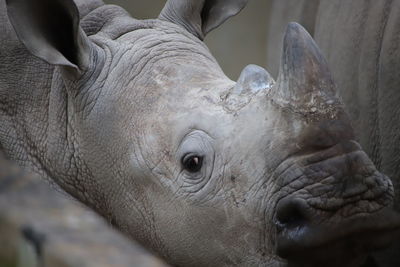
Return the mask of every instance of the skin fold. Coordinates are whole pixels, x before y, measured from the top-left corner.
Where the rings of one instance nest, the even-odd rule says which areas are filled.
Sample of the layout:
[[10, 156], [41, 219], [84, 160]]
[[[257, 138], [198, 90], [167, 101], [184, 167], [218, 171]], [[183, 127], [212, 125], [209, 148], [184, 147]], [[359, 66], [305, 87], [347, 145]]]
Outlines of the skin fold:
[[95, 1], [61, 1], [37, 0], [30, 3], [22, 0], [1, 1], [1, 44], [2, 62], [0, 66], [0, 145], [9, 158], [55, 182], [66, 191], [102, 215], [119, 229], [176, 266], [360, 266], [369, 252], [387, 244], [399, 230], [400, 220], [390, 208], [394, 197], [392, 185], [388, 177], [379, 172], [355, 139], [352, 127], [341, 100], [336, 97], [336, 88], [325, 60], [315, 42], [302, 26], [292, 22], [286, 29], [279, 75], [275, 83], [266, 70], [254, 65], [245, 67], [237, 83], [228, 79], [202, 41], [206, 34], [243, 8], [247, 1], [195, 1], [169, 0], [158, 19], [140, 21], [132, 18], [122, 8]]

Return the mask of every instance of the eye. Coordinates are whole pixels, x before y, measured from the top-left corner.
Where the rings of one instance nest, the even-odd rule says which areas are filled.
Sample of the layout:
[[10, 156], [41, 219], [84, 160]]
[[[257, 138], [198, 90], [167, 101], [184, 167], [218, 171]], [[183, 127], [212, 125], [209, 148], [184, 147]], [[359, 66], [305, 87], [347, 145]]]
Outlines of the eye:
[[194, 173], [198, 172], [201, 169], [203, 161], [203, 157], [197, 155], [189, 154], [187, 155], [185, 155], [182, 159], [182, 164], [183, 168], [189, 172]]

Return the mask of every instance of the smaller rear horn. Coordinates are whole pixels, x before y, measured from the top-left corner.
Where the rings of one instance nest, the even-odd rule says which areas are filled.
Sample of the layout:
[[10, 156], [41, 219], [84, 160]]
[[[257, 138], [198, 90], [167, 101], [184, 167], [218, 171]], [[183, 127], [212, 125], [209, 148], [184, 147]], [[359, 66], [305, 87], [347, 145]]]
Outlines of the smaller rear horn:
[[273, 86], [275, 82], [269, 73], [263, 68], [259, 66], [255, 65], [248, 65], [242, 71], [235, 87], [232, 93], [237, 95], [244, 94], [252, 94], [262, 90], [268, 90]]

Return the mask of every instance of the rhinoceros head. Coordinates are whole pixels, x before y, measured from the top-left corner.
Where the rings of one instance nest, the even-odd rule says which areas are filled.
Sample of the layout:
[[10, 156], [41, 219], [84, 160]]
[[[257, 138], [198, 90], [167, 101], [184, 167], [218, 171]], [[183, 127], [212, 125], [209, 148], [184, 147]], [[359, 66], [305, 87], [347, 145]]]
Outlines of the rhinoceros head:
[[[20, 15], [26, 4], [23, 0], [8, 0], [10, 17], [21, 40], [33, 54], [58, 67], [54, 75], [53, 90], [66, 90], [69, 132], [66, 137], [75, 151], [70, 159], [55, 155], [63, 151], [53, 151], [55, 165], [64, 160], [74, 163], [65, 168], [65, 164], [53, 173], [53, 179], [69, 192], [101, 213], [120, 229], [175, 264], [181, 266], [275, 266], [287, 259], [290, 264], [302, 266], [358, 266], [369, 251], [386, 243], [390, 234], [399, 227], [399, 219], [388, 210], [393, 198], [393, 188], [389, 179], [378, 171], [356, 142], [350, 123], [338, 97], [327, 64], [313, 40], [300, 25], [293, 23], [288, 26], [285, 38], [280, 74], [276, 83], [262, 67], [251, 65], [245, 68], [236, 83], [228, 79], [201, 40], [211, 30], [242, 9], [246, 1], [194, 1], [170, 0], [157, 20], [135, 21], [119, 8], [111, 6], [101, 6], [81, 20], [86, 32], [93, 32], [89, 37], [79, 26], [77, 10], [71, 1], [51, 1], [37, 0], [45, 10], [38, 5], [31, 7], [31, 17]], [[73, 176], [67, 175], [72, 167], [77, 169]]]

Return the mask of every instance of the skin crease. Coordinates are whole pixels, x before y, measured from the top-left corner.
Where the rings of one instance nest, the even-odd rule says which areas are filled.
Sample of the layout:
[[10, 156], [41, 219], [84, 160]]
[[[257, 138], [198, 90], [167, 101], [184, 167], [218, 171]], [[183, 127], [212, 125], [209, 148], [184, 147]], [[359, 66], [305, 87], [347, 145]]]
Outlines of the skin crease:
[[[93, 6], [77, 3], [81, 13], [81, 27], [89, 37], [80, 39], [86, 58], [76, 57], [76, 63], [86, 71], [78, 72], [73, 67], [60, 64], [54, 68], [31, 56], [17, 44], [24, 57], [8, 57], [12, 50], [6, 45], [5, 64], [17, 60], [29, 67], [11, 77], [2, 76], [1, 121], [5, 124], [1, 133], [1, 145], [10, 158], [57, 182], [62, 188], [107, 218], [112, 224], [177, 266], [279, 266], [287, 263], [276, 255], [277, 230], [276, 226], [277, 206], [282, 198], [295, 196], [307, 202], [315, 196], [314, 206], [308, 203], [308, 209], [314, 210], [315, 216], [335, 225], [354, 217], [368, 222], [369, 216], [389, 205], [392, 197], [391, 184], [385, 176], [379, 174], [357, 145], [352, 142], [352, 130], [339, 104], [325, 114], [307, 114], [309, 106], [296, 103], [294, 93], [289, 105], [285, 104], [283, 87], [273, 86], [257, 92], [250, 91], [234, 95], [236, 83], [227, 78], [196, 33], [189, 32], [178, 21], [158, 20], [138, 21], [131, 18], [122, 9], [93, 2]], [[311, 62], [306, 71], [286, 69], [299, 82], [304, 72], [313, 77], [326, 74], [325, 66], [308, 38], [299, 26], [291, 25], [288, 44], [293, 53], [282, 66], [305, 66], [304, 62]], [[189, 153], [201, 156], [203, 165], [199, 172], [189, 173], [182, 165], [182, 159]], [[325, 96], [332, 97], [316, 82], [303, 89], [306, 100], [308, 92], [321, 106]], [[43, 73], [42, 81], [32, 80], [43, 86], [34, 86], [31, 93], [25, 94], [23, 82], [35, 77]], [[318, 123], [330, 122], [334, 118], [342, 122], [336, 130]], [[7, 41], [18, 43], [15, 35], [6, 27]], [[363, 176], [354, 183], [341, 181], [346, 176]], [[356, 267], [363, 259], [363, 255], [345, 263]], [[332, 199], [339, 201], [339, 208], [332, 204], [334, 212], [327, 210]], [[340, 190], [325, 190], [335, 183], [339, 184]], [[327, 267], [330, 263], [330, 257], [321, 260]], [[14, 95], [29, 95], [17, 101]], [[0, 73], [9, 73], [3, 65]], [[321, 266], [318, 262], [304, 266]], [[290, 266], [303, 266], [293, 261]], [[354, 198], [344, 196], [350, 192]], [[271, 80], [262, 80], [267, 85]]]

